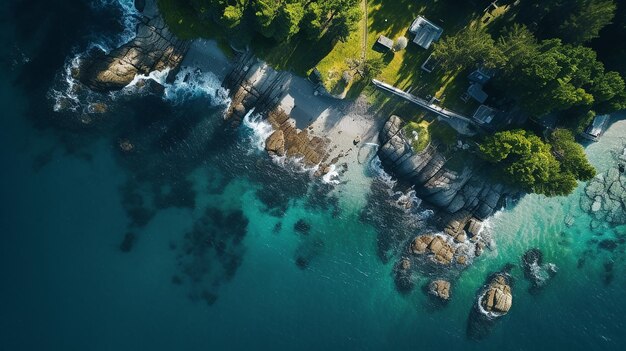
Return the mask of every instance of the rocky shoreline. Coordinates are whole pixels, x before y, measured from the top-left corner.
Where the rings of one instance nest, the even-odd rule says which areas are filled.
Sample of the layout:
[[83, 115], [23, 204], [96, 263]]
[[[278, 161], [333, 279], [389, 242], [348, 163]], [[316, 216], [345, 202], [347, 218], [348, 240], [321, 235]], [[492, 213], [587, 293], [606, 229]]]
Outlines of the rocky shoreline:
[[414, 152], [402, 129], [404, 122], [399, 116], [391, 116], [385, 124], [379, 135], [380, 148], [378, 154], [386, 171], [401, 180], [413, 186], [420, 198], [435, 207], [442, 210], [447, 216], [446, 226], [448, 232], [456, 237], [464, 228], [475, 234], [480, 230], [481, 223], [502, 206], [505, 197], [509, 191], [502, 184], [489, 182], [475, 167], [466, 166], [459, 172], [446, 167], [447, 159], [432, 145], [421, 152]]
[[[129, 42], [107, 53], [97, 47], [93, 49], [83, 58], [79, 67], [72, 72], [73, 77], [94, 91], [101, 92], [108, 92], [122, 89], [134, 80], [137, 75], [147, 75], [152, 72], [169, 70], [169, 78], [173, 78], [189, 47], [191, 42], [179, 39], [169, 31], [162, 17], [158, 14], [152, 17], [142, 16], [136, 30], [136, 37]], [[143, 10], [145, 3], [139, 2], [138, 10]]]

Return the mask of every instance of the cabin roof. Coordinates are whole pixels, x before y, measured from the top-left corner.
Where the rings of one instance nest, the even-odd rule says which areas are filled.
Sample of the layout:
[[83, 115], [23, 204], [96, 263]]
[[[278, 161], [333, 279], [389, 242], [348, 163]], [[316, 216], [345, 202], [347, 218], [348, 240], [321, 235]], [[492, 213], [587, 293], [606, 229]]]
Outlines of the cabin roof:
[[443, 31], [443, 29], [421, 16], [418, 16], [411, 25], [409, 31], [415, 35], [413, 42], [422, 47], [427, 49], [431, 46], [432, 42], [439, 39]]
[[493, 119], [494, 118], [498, 111], [488, 106], [483, 104], [478, 107], [473, 116], [473, 118], [477, 121], [482, 124], [489, 124]]

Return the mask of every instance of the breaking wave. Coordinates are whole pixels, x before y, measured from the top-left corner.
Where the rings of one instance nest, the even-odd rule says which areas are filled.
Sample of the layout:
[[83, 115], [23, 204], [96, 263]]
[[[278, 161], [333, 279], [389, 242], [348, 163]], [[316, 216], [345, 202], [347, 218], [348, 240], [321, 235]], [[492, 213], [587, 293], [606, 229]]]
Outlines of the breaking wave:
[[179, 104], [200, 97], [207, 97], [211, 99], [212, 105], [216, 106], [221, 105], [227, 105], [230, 101], [227, 90], [223, 88], [220, 79], [214, 73], [203, 71], [197, 68], [189, 67], [183, 67], [176, 76], [173, 83], [169, 84], [165, 82], [167, 76], [167, 72], [163, 77], [159, 77], [162, 81], [156, 81], [165, 86], [165, 93], [164, 98], [176, 104]]
[[271, 125], [263, 119], [260, 114], [254, 114], [254, 109], [252, 109], [244, 116], [243, 121], [243, 125], [251, 130], [250, 141], [252, 145], [256, 150], [261, 151], [265, 150], [265, 144], [268, 137], [273, 133], [273, 129]]

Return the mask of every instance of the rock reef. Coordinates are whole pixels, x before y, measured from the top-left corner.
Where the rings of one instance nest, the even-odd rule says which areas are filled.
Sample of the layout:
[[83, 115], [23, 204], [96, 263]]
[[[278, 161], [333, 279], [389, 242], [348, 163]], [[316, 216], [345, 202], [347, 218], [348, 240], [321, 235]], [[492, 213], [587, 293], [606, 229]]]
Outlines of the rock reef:
[[337, 159], [329, 160], [330, 139], [311, 135], [308, 129], [298, 129], [294, 120], [278, 106], [280, 101], [284, 96], [289, 77], [287, 73], [274, 70], [266, 64], [256, 58], [249, 52], [242, 52], [239, 56], [233, 69], [225, 78], [224, 83], [231, 93], [231, 103], [224, 118], [235, 128], [240, 125], [246, 115], [253, 112], [262, 116], [272, 127], [274, 131], [266, 140], [265, 149], [271, 155], [299, 159], [307, 167], [319, 166], [316, 175], [320, 176], [330, 171], [330, 164], [335, 163]]
[[73, 76], [92, 90], [100, 92], [108, 92], [121, 89], [128, 85], [138, 75], [146, 75], [154, 71], [162, 71], [169, 68], [174, 73], [182, 61], [190, 43], [177, 38], [169, 31], [160, 15], [153, 18], [142, 17], [137, 29], [135, 38], [129, 42], [107, 53], [99, 49], [93, 49], [82, 60], [78, 68], [74, 70]]
[[525, 278], [530, 281], [531, 285], [529, 292], [533, 293], [538, 292], [556, 273], [557, 269], [555, 264], [549, 263], [543, 263], [543, 254], [538, 248], [534, 248], [525, 252], [522, 258], [522, 266]]
[[435, 235], [420, 235], [413, 240], [410, 249], [413, 254], [417, 255], [421, 255], [425, 254], [431, 257], [432, 260], [437, 263], [447, 265], [451, 263], [455, 253], [456, 249], [441, 236]]
[[[294, 123], [285, 112], [280, 109], [275, 109], [268, 113], [267, 121], [273, 126], [274, 132], [267, 138], [265, 147], [270, 155], [285, 156], [295, 158], [301, 158], [303, 163], [308, 166], [318, 165], [327, 160], [328, 156], [327, 149], [329, 145], [329, 140], [316, 136], [310, 136], [307, 129], [300, 130], [295, 127]], [[329, 171], [325, 169], [326, 165], [322, 165], [320, 169], [323, 174]]]
[[626, 156], [620, 155], [616, 164], [603, 174], [600, 174], [587, 183], [584, 194], [581, 198], [580, 204], [582, 209], [592, 215], [594, 219], [591, 226], [598, 226], [602, 223], [606, 223], [612, 225], [618, 225], [626, 223], [626, 175], [623, 171], [622, 165], [626, 164]]

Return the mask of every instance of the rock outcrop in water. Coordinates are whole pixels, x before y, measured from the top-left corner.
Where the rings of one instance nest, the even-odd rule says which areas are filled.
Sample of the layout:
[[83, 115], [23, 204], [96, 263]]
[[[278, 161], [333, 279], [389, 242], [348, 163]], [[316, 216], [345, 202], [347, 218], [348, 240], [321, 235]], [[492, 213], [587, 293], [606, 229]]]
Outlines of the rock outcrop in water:
[[443, 155], [434, 147], [430, 146], [418, 153], [414, 152], [402, 129], [404, 123], [398, 116], [391, 116], [384, 126], [379, 135], [380, 147], [378, 154], [385, 170], [405, 182], [415, 186], [418, 196], [423, 200], [449, 214], [450, 218], [458, 222], [458, 226], [452, 225], [451, 232], [459, 231], [465, 227], [474, 216], [479, 220], [484, 220], [500, 207], [506, 190], [502, 184], [489, 182], [471, 167], [466, 166], [460, 171], [454, 171], [446, 167], [447, 162]]
[[[270, 155], [284, 156], [296, 158], [301, 158], [304, 163], [309, 166], [317, 165], [327, 160], [327, 149], [329, 144], [329, 140], [316, 136], [310, 136], [306, 129], [300, 130], [295, 127], [294, 123], [285, 112], [279, 109], [269, 111], [267, 121], [274, 127], [274, 132], [267, 138], [265, 147]], [[325, 165], [320, 167], [323, 173]]]
[[162, 71], [168, 68], [174, 73], [182, 61], [190, 43], [177, 38], [169, 31], [160, 15], [150, 19], [143, 16], [137, 28], [136, 37], [131, 41], [108, 53], [98, 49], [94, 49], [84, 57], [78, 69], [73, 72], [74, 77], [94, 91], [107, 92], [121, 89], [126, 86], [139, 74], [146, 75], [154, 71]]
[[449, 300], [450, 296], [450, 289], [451, 285], [450, 282], [443, 280], [435, 280], [430, 283], [428, 291], [433, 296], [445, 301]]
[[538, 248], [534, 248], [525, 252], [522, 258], [522, 262], [525, 278], [531, 282], [530, 292], [533, 293], [538, 292], [556, 273], [556, 266], [551, 263], [543, 263], [543, 254]]
[[431, 259], [437, 263], [447, 265], [451, 263], [455, 253], [456, 249], [441, 236], [435, 235], [422, 235], [415, 238], [412, 243], [410, 249], [413, 254], [418, 255], [423, 255], [425, 254], [431, 257]]
[[512, 305], [512, 293], [506, 276], [502, 274], [497, 274], [491, 281], [486, 291], [482, 296], [481, 303], [485, 311], [497, 313], [501, 315], [508, 313]]
[[285, 72], [276, 71], [263, 62], [254, 57], [249, 51], [240, 54], [235, 66], [225, 79], [224, 84], [231, 93], [231, 103], [225, 117], [233, 127], [238, 127], [248, 113], [261, 114], [275, 131], [266, 139], [265, 148], [270, 155], [283, 156], [296, 159], [300, 159], [303, 164], [310, 167], [319, 165], [317, 176], [330, 172], [329, 165], [337, 161], [336, 159], [328, 161], [330, 141], [326, 138], [311, 135], [307, 129], [301, 130], [297, 128], [294, 120], [278, 106], [280, 100], [284, 97], [288, 76]]
[[512, 292], [511, 288], [512, 278], [507, 272], [512, 268], [508, 265], [503, 271], [492, 274], [488, 279], [486, 285], [482, 287], [478, 295], [477, 300], [470, 312], [467, 325], [467, 334], [469, 338], [477, 340], [483, 339], [489, 335], [499, 319], [503, 316], [507, 314], [512, 306]]

